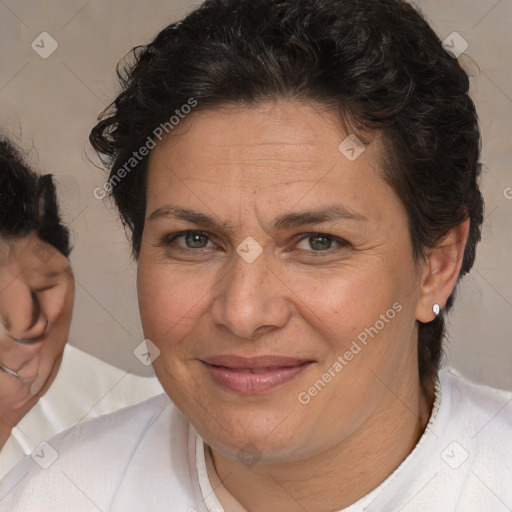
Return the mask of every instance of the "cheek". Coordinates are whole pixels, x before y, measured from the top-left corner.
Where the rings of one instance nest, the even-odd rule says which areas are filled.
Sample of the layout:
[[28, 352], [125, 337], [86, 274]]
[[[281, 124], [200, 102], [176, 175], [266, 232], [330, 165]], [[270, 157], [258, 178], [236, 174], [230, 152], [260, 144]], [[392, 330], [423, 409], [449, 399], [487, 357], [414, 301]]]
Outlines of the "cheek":
[[213, 288], [214, 278], [209, 273], [199, 272], [195, 269], [176, 268], [170, 265], [151, 262], [141, 257], [138, 264], [137, 287], [140, 314], [145, 336], [150, 339], [158, 346], [179, 340], [186, 336], [197, 324], [199, 318], [205, 315], [208, 301], [209, 291]]
[[300, 311], [300, 315], [319, 333], [329, 342], [333, 349], [339, 352], [367, 327], [374, 324], [379, 319], [380, 315], [388, 310], [396, 299], [397, 294], [392, 283], [379, 281], [377, 269], [366, 270], [351, 268], [347, 265], [345, 269], [299, 276], [287, 277], [292, 296]]
[[309, 336], [321, 363], [317, 377], [329, 379], [335, 374], [334, 385], [317, 400], [317, 406], [322, 406], [337, 398], [357, 408], [357, 402], [349, 391], [355, 387], [370, 394], [376, 382], [375, 373], [386, 377], [410, 355], [411, 323], [412, 313], [407, 305], [408, 287], [403, 275], [398, 275], [398, 271], [391, 272], [383, 262], [380, 266], [351, 268], [347, 264], [342, 271], [328, 273], [324, 276], [294, 278], [292, 289], [298, 305], [302, 324], [307, 326]]

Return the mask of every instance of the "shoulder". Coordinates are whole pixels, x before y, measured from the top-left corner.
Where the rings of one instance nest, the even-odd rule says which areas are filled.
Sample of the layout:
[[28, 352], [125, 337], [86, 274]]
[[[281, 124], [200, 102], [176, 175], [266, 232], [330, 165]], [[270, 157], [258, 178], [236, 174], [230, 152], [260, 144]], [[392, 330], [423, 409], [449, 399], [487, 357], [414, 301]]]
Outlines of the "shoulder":
[[[9, 510], [41, 510], [66, 510], [67, 503], [75, 510], [89, 510], [91, 503], [103, 510], [108, 509], [134, 454], [140, 444], [146, 442], [146, 438], [156, 435], [154, 431], [158, 432], [160, 451], [166, 453], [187, 444], [189, 424], [166, 395], [162, 394], [130, 407], [81, 423], [42, 443], [7, 475], [0, 485], [0, 503]], [[173, 430], [172, 445], [170, 436], [161, 439], [161, 429]], [[158, 457], [158, 451], [151, 456]]]
[[182, 418], [166, 394], [161, 394], [134, 405], [77, 424], [52, 438], [51, 443], [57, 448], [64, 449], [68, 455], [77, 450], [84, 450], [84, 446], [88, 444], [101, 445], [107, 445], [112, 440], [116, 439], [116, 445], [123, 443], [130, 443], [139, 435], [143, 435], [159, 415], [167, 411], [171, 418], [175, 420]]
[[469, 416], [474, 426], [484, 421], [492, 423], [495, 429], [502, 428], [512, 434], [512, 391], [497, 389], [484, 384], [476, 383], [465, 377], [453, 368], [447, 368], [440, 371], [439, 376], [442, 396], [442, 400], [448, 402], [453, 419], [465, 423]]
[[405, 510], [450, 512], [456, 510], [472, 512], [487, 510], [504, 510], [503, 503], [512, 503], [512, 428], [512, 393], [473, 382], [449, 367], [439, 372], [435, 404], [428, 424], [420, 440], [409, 456], [391, 476], [369, 495], [367, 503], [376, 503], [367, 510]]
[[[141, 376], [124, 370], [114, 365], [88, 353], [68, 343], [64, 349], [63, 361], [59, 373], [56, 378], [55, 383], [62, 383], [62, 387], [71, 385], [83, 392], [87, 393], [87, 387], [98, 387], [111, 382], [117, 384], [118, 380], [122, 384], [133, 381], [139, 386], [144, 382], [151, 383], [152, 387], [152, 394], [144, 397], [145, 398], [159, 394], [163, 391], [154, 374], [149, 376]], [[91, 372], [95, 372], [95, 381], [91, 382]], [[52, 392], [54, 385], [45, 396]]]
[[48, 391], [26, 415], [12, 431], [9, 439], [0, 452], [0, 479], [12, 469], [26, 454], [30, 454], [34, 448], [44, 441], [87, 418], [94, 418], [139, 403], [148, 398], [161, 394], [163, 390], [156, 377], [142, 377], [122, 370], [107, 363], [68, 344], [65, 348], [63, 362], [55, 381]]
[[443, 443], [440, 458], [448, 465], [446, 469], [452, 471], [464, 483], [466, 491], [461, 493], [467, 501], [472, 499], [477, 503], [492, 503], [496, 496], [500, 496], [503, 501], [512, 503], [512, 489], [510, 485], [512, 478], [512, 392], [493, 388], [489, 386], [473, 382], [452, 369], [445, 369], [439, 374], [442, 396], [441, 401], [445, 401], [443, 420], [438, 424], [439, 428], [438, 434]]
[[64, 350], [63, 362], [55, 381], [46, 394], [40, 401], [54, 416], [58, 416], [60, 423], [65, 422], [69, 425], [74, 424], [83, 416], [93, 417], [136, 404], [146, 399], [162, 393], [163, 389], [155, 376], [143, 377], [121, 369], [117, 367], [68, 344]]

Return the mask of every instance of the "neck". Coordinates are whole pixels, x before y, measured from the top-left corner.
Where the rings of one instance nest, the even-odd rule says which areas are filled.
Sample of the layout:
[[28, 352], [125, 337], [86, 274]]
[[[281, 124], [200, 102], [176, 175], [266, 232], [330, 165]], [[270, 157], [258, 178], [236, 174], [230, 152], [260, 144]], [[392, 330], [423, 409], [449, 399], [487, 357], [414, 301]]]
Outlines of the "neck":
[[229, 459], [212, 450], [215, 469], [225, 487], [248, 512], [264, 512], [277, 509], [281, 512], [296, 512], [306, 510], [329, 512], [342, 509], [357, 501], [378, 486], [393, 472], [415, 447], [426, 427], [434, 401], [433, 380], [429, 379], [423, 385], [419, 384], [411, 391], [405, 393], [403, 388], [390, 390], [393, 398], [368, 418], [361, 428], [351, 436], [326, 451], [305, 459], [281, 464], [266, 464], [263, 460], [250, 469], [236, 459]]

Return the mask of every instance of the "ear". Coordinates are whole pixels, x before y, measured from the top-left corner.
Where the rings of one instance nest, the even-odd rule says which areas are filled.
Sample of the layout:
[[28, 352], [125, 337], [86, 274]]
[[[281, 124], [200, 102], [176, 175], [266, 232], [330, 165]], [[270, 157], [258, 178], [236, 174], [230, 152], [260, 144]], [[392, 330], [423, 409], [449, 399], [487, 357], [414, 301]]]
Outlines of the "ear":
[[425, 323], [431, 322], [435, 317], [433, 310], [433, 304], [439, 304], [440, 309], [444, 309], [445, 305], [457, 282], [461, 267], [468, 237], [470, 220], [469, 218], [448, 233], [444, 239], [429, 253], [425, 267], [423, 271], [419, 292], [416, 314], [416, 320]]

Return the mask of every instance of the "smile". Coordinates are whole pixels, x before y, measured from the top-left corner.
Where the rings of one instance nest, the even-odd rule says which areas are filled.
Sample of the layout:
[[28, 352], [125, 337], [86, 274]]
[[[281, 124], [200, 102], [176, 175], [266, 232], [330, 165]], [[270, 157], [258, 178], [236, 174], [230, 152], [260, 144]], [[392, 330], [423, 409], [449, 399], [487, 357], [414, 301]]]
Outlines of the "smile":
[[246, 395], [254, 395], [270, 391], [295, 379], [314, 362], [296, 359], [266, 356], [255, 358], [240, 358], [233, 356], [220, 356], [202, 362], [214, 382], [226, 390]]

